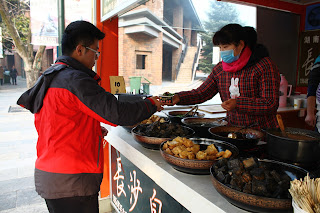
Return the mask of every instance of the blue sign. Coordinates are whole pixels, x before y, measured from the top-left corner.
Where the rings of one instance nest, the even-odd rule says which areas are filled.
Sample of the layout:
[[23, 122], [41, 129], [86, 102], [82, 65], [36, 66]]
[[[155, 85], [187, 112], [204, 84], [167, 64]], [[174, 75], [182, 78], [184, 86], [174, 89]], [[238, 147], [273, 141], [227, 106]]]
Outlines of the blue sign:
[[317, 4], [309, 6], [306, 9], [305, 26], [305, 30], [313, 30], [320, 29], [320, 4]]

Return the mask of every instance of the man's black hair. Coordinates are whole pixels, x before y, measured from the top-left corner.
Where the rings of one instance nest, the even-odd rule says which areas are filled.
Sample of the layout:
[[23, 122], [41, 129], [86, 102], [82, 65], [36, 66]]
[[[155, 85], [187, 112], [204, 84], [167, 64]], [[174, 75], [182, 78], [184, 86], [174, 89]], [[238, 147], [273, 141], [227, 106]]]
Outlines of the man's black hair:
[[106, 35], [102, 32], [95, 26], [91, 23], [86, 21], [74, 21], [67, 26], [63, 34], [61, 43], [62, 47], [62, 54], [65, 55], [71, 55], [72, 53], [76, 48], [76, 46], [80, 44], [86, 47], [87, 47], [93, 44], [95, 39], [102, 40], [105, 36]]

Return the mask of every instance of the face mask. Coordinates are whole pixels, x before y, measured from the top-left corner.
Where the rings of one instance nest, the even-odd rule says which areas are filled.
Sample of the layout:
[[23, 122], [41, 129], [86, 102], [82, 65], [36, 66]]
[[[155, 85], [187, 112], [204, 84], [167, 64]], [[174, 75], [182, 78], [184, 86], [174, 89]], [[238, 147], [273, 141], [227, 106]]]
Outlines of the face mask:
[[220, 55], [222, 59], [225, 63], [231, 63], [239, 59], [240, 54], [236, 56], [234, 56], [234, 50], [227, 50], [225, 51], [220, 51]]

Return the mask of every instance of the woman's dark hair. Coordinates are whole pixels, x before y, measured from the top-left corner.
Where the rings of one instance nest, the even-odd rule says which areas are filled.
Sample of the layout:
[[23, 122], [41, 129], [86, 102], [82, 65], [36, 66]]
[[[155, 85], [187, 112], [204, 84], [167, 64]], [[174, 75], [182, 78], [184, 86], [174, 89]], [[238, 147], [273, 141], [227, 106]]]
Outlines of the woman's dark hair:
[[65, 55], [71, 55], [74, 50], [75, 50], [77, 45], [81, 44], [86, 47], [92, 45], [96, 39], [100, 40], [104, 38], [105, 34], [102, 32], [95, 26], [89, 22], [85, 21], [76, 21], [71, 23], [66, 27], [66, 28], [63, 34], [61, 43], [62, 47], [62, 54]]
[[247, 46], [252, 50], [253, 50], [257, 43], [257, 34], [254, 28], [246, 26], [247, 27], [242, 27], [241, 25], [237, 24], [228, 24], [223, 27], [217, 32], [214, 35], [212, 40], [214, 45], [234, 44], [234, 45], [238, 46], [240, 42], [240, 40], [243, 40], [246, 46]]

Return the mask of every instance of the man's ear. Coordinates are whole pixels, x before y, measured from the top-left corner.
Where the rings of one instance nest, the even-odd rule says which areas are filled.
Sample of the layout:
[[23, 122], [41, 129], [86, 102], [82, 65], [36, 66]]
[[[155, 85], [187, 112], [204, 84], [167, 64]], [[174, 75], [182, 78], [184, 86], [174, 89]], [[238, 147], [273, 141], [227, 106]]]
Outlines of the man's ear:
[[82, 44], [81, 46], [80, 44], [76, 46], [75, 52], [78, 56], [82, 56], [84, 54], [84, 50]]

